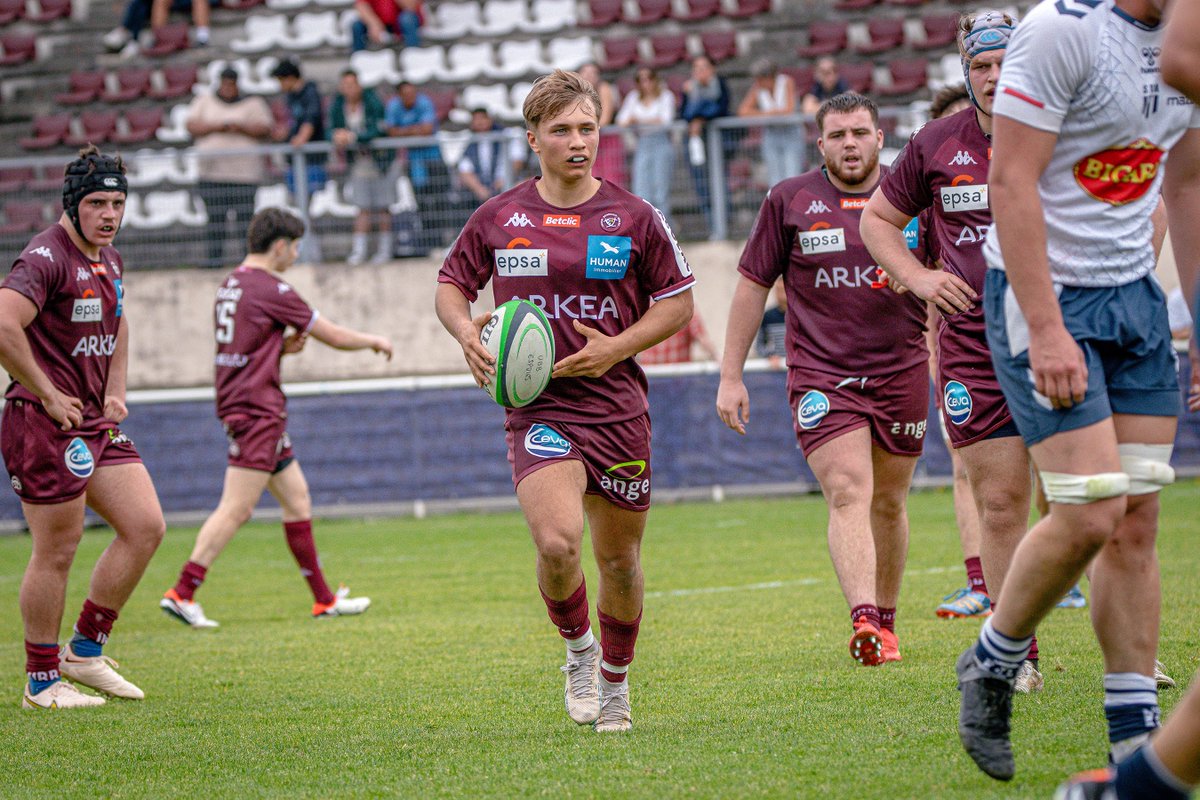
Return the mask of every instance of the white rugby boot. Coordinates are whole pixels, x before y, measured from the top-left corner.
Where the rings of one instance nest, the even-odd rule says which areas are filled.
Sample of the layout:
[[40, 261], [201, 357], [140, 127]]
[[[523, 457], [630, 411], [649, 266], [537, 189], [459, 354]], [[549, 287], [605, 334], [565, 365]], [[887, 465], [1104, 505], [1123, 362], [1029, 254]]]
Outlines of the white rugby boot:
[[1156, 659], [1154, 667], [1154, 672], [1153, 676], [1156, 682], [1156, 685], [1159, 690], [1174, 688], [1177, 686], [1176, 681], [1165, 672], [1165, 667], [1162, 662]]
[[1016, 675], [1013, 686], [1013, 691], [1021, 693], [1028, 694], [1032, 692], [1042, 690], [1044, 685], [1044, 679], [1042, 675], [1034, 666], [1031, 660], [1027, 660], [1023, 661]]
[[35, 695], [30, 693], [30, 685], [26, 680], [22, 703], [22, 708], [30, 710], [46, 710], [80, 708], [102, 706], [106, 703], [105, 698], [82, 693], [76, 687], [64, 680], [58, 680]]
[[108, 695], [127, 699], [140, 700], [144, 699], [144, 692], [139, 688], [119, 675], [116, 671], [120, 664], [106, 655], [86, 658], [75, 655], [68, 642], [60, 651], [60, 671], [63, 676]]
[[331, 604], [314, 603], [312, 614], [314, 618], [345, 616], [363, 614], [369, 607], [372, 600], [368, 597], [349, 597], [349, 588], [343, 585], [336, 591], [334, 600]]
[[192, 600], [185, 600], [172, 588], [165, 593], [159, 604], [163, 611], [185, 624], [195, 628], [214, 628], [219, 627], [219, 622], [207, 618], [200, 604]]
[[629, 699], [629, 689], [627, 681], [623, 681], [615, 686], [602, 681], [599, 692], [600, 700], [600, 712], [594, 726], [595, 732], [619, 732], [627, 731], [632, 728], [631, 709]]
[[565, 705], [569, 717], [578, 724], [589, 724], [595, 722], [600, 713], [600, 702], [598, 694], [599, 667], [601, 655], [600, 641], [594, 641], [592, 647], [577, 653], [567, 649], [567, 661], [560, 669], [566, 675], [565, 686]]

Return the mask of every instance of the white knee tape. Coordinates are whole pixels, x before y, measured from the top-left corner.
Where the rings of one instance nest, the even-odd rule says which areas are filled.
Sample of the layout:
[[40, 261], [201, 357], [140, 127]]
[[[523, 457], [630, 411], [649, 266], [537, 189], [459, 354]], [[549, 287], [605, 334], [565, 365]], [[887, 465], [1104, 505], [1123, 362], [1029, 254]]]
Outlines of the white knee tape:
[[1155, 445], [1154, 444], [1119, 444], [1118, 448], [1123, 471], [1130, 477], [1129, 495], [1141, 495], [1157, 492], [1174, 482], [1175, 474], [1169, 463], [1173, 448], [1172, 444]]
[[1041, 471], [1040, 475], [1047, 500], [1054, 503], [1080, 505], [1126, 494], [1130, 488], [1130, 477], [1123, 472], [1102, 473], [1090, 475], [1081, 475], [1053, 472]]

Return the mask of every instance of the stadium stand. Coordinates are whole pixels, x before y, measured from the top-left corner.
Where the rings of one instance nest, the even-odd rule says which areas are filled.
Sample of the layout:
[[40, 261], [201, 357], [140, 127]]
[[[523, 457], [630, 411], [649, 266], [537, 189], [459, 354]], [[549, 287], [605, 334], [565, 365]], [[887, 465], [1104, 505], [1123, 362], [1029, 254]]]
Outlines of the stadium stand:
[[6, 26], [20, 19], [24, 18], [26, 5], [25, 0], [0, 0], [0, 26]]

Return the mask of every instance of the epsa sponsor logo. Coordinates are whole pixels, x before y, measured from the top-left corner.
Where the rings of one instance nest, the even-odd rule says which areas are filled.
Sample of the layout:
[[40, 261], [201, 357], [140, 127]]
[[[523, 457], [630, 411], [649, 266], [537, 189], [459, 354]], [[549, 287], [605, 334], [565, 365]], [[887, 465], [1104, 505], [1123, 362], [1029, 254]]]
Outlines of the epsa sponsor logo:
[[802, 231], [797, 232], [797, 243], [803, 255], [811, 255], [835, 252], [842, 252], [846, 251], [845, 233], [844, 228], [825, 228], [816, 230]]
[[1125, 147], [1106, 150], [1084, 157], [1074, 166], [1074, 176], [1081, 187], [1093, 198], [1112, 205], [1122, 205], [1141, 198], [1149, 190], [1157, 175], [1159, 164], [1164, 154], [1160, 148], [1145, 138], [1141, 138]]
[[941, 187], [940, 192], [942, 205], [944, 213], [951, 213], [986, 210], [989, 208], [988, 199], [988, 184], [967, 184], [966, 185]]
[[950, 381], [945, 385], [943, 399], [943, 408], [948, 419], [955, 425], [961, 425], [967, 422], [971, 415], [973, 407], [973, 401], [969, 391], [960, 381]]
[[821, 421], [829, 412], [830, 406], [827, 396], [822, 392], [815, 390], [811, 390], [802, 396], [797, 407], [797, 421], [802, 430], [811, 430], [817, 427]]
[[613, 280], [623, 279], [630, 264], [632, 245], [631, 237], [589, 235], [588, 240], [586, 262], [586, 277], [590, 279]]
[[94, 459], [85, 442], [80, 437], [74, 437], [65, 449], [64, 461], [69, 471], [78, 478], [88, 478], [94, 470]]
[[548, 276], [548, 249], [538, 249], [520, 248], [520, 249], [495, 250], [495, 263], [497, 274], [502, 277], [517, 277]]
[[92, 335], [81, 337], [70, 354], [74, 357], [80, 356], [87, 357], [110, 357], [114, 354], [116, 337], [112, 333], [103, 335]]
[[102, 321], [103, 313], [101, 298], [82, 298], [74, 301], [71, 319], [72, 323], [93, 323]]
[[580, 227], [581, 218], [577, 215], [565, 215], [545, 214], [543, 218], [543, 226], [547, 227], [562, 228], [576, 228]]
[[539, 458], [555, 458], [565, 456], [571, 452], [571, 443], [564, 437], [552, 428], [544, 424], [539, 423], [533, 425], [525, 436], [524, 445], [528, 453]]
[[916, 249], [920, 243], [920, 236], [919, 217], [913, 217], [903, 230], [908, 249]]
[[650, 493], [650, 478], [640, 478], [646, 468], [646, 462], [642, 460], [633, 460], [613, 465], [605, 470], [605, 474], [600, 477], [601, 488], [619, 496], [632, 504]]
[[611, 297], [602, 297], [595, 295], [556, 295], [547, 298], [539, 295], [531, 295], [526, 299], [538, 306], [549, 319], [558, 319], [562, 318], [588, 320], [598, 320], [608, 317], [615, 319], [619, 317], [615, 300]]

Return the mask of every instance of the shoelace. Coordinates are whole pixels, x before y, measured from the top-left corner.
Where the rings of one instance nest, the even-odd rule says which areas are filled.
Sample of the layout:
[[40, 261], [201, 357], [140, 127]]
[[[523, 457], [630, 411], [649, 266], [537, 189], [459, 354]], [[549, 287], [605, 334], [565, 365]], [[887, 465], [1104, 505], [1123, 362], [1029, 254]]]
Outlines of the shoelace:
[[616, 691], [601, 695], [600, 702], [600, 712], [597, 723], [631, 719], [631, 711], [628, 700], [628, 691], [626, 687], [623, 691]]
[[966, 588], [961, 588], [943, 597], [943, 601], [953, 601], [965, 596], [970, 591]]
[[577, 660], [569, 658], [567, 662], [559, 669], [567, 675], [572, 695], [578, 697], [586, 697], [595, 693], [596, 689], [594, 681], [592, 654], [589, 650], [586, 657]]

